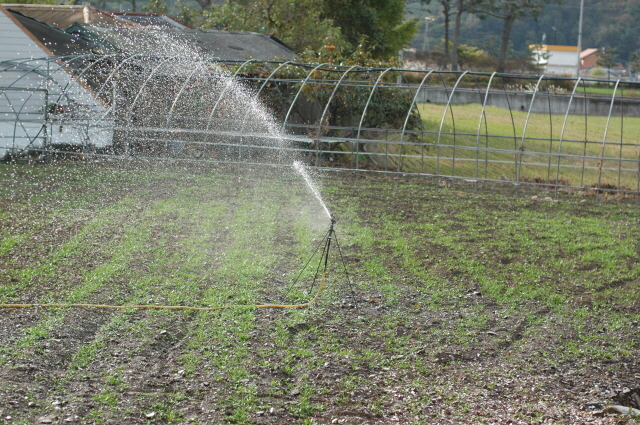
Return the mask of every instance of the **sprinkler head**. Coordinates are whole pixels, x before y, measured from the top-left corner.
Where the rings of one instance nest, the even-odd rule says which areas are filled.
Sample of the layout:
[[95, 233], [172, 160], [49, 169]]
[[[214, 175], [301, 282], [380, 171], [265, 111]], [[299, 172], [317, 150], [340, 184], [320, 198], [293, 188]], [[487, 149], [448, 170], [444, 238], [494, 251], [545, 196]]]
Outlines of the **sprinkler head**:
[[335, 215], [331, 214], [330, 216], [331, 222], [332, 225], [336, 223], [337, 220], [336, 219]]

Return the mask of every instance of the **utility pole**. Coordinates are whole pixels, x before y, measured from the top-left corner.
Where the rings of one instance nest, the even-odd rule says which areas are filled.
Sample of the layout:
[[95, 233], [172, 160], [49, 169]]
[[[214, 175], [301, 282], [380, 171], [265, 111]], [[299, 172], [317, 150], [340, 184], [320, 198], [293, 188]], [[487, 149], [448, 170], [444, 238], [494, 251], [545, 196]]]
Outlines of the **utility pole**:
[[577, 64], [576, 73], [576, 77], [579, 78], [580, 74], [581, 60], [580, 56], [582, 48], [582, 36], [583, 20], [583, 16], [584, 0], [581, 0], [580, 5], [579, 21], [578, 42], [577, 46], [578, 52]]
[[422, 50], [425, 51], [431, 50], [430, 49], [428, 38], [428, 30], [429, 22], [434, 20], [434, 18], [428, 16], [428, 17], [423, 18], [425, 19], [425, 29], [423, 42], [422, 46]]

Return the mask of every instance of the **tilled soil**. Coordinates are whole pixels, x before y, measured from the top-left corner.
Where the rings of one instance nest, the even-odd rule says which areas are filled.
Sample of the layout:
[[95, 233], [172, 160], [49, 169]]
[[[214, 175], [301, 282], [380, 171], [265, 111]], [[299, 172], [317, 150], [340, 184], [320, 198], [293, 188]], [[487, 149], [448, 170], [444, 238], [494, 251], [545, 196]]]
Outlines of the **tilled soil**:
[[[396, 189], [395, 182], [363, 178], [357, 187], [350, 176], [326, 176], [323, 193], [339, 220], [335, 228], [341, 252], [334, 242], [326, 288], [317, 304], [305, 309], [227, 309], [213, 312], [80, 308], [1, 308], [0, 313], [0, 423], [193, 423], [442, 424], [625, 423], [633, 420], [601, 411], [605, 405], [621, 402], [619, 394], [640, 388], [640, 251], [638, 206], [619, 201], [597, 204], [568, 195], [558, 202], [542, 201], [546, 194], [523, 200], [489, 192], [473, 193], [440, 190], [409, 180]], [[262, 300], [287, 302], [286, 289], [324, 235], [326, 218], [316, 219], [317, 204], [291, 181], [267, 175], [240, 175], [227, 169], [135, 171], [101, 164], [95, 167], [69, 166], [34, 168], [10, 166], [3, 168], [1, 303], [42, 303], [63, 300], [86, 303], [211, 305], [256, 303]], [[615, 231], [626, 255], [608, 266], [580, 250], [568, 252], [571, 240], [546, 247], [545, 222], [582, 219], [586, 236], [603, 239]], [[503, 224], [525, 214], [533, 218], [508, 238]], [[547, 289], [528, 297], [519, 286], [530, 279]], [[603, 280], [596, 287], [585, 282], [591, 279]], [[302, 292], [313, 295], [318, 283]]]

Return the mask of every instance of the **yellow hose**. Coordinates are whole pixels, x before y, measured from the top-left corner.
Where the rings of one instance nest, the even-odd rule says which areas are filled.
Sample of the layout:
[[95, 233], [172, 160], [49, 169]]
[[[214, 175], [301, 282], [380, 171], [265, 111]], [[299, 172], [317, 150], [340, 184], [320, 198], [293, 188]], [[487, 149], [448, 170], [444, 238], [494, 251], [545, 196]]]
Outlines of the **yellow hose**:
[[324, 288], [326, 271], [323, 271], [321, 281], [318, 290], [313, 299], [306, 303], [289, 305], [285, 304], [237, 305], [230, 305], [211, 307], [174, 306], [142, 305], [131, 305], [129, 306], [93, 304], [0, 304], [0, 308], [35, 308], [39, 307], [48, 308], [68, 308], [72, 307], [87, 308], [114, 309], [161, 309], [180, 310], [203, 311], [213, 311], [226, 309], [247, 308], [302, 308], [307, 307], [316, 302]]

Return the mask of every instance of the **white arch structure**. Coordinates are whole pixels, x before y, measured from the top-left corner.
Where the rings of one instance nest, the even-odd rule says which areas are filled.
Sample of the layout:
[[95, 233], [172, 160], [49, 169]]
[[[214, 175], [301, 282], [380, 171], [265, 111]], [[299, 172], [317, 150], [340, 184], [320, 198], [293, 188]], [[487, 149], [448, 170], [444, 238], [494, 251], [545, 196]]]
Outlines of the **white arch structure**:
[[[607, 192], [640, 193], [640, 137], [630, 130], [640, 123], [640, 99], [624, 93], [640, 89], [640, 84], [630, 81], [611, 81], [609, 95], [589, 95], [589, 88], [596, 80], [506, 74], [407, 69], [281, 62], [194, 60], [166, 57], [84, 55], [71, 57], [28, 59], [0, 62], [0, 156], [15, 157], [55, 153], [136, 156], [173, 159], [227, 162], [247, 161], [287, 163], [289, 157], [301, 157], [321, 168], [433, 178], [437, 185], [500, 183], [519, 189], [524, 186], [552, 187], [555, 194], [571, 189], [592, 190], [598, 196]], [[180, 150], [166, 148], [179, 143]], [[273, 117], [267, 110], [280, 111]]]

